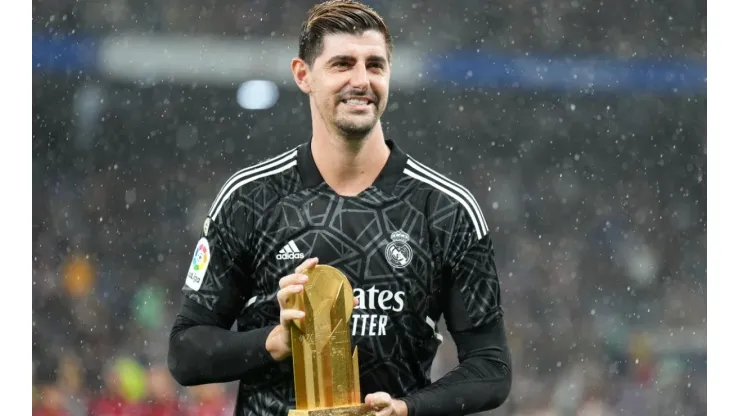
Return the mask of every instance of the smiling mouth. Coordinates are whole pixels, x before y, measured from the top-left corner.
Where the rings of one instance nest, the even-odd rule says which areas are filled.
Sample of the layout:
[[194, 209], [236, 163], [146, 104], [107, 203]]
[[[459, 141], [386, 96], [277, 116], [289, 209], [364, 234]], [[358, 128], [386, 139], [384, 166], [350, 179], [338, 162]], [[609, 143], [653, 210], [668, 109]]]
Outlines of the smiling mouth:
[[373, 102], [373, 101], [369, 99], [365, 98], [349, 98], [351, 99], [347, 99], [341, 100], [342, 103], [353, 106], [368, 106], [374, 103]]

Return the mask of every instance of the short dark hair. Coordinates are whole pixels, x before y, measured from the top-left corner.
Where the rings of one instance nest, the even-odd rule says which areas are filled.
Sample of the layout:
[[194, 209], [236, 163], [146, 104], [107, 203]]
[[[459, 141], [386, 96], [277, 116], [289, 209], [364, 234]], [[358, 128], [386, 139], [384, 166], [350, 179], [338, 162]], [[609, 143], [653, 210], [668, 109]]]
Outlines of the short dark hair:
[[299, 57], [312, 66], [317, 56], [321, 54], [323, 47], [323, 39], [325, 35], [341, 33], [361, 34], [369, 30], [377, 30], [384, 36], [389, 57], [392, 51], [392, 40], [387, 26], [380, 15], [368, 6], [353, 0], [328, 0], [316, 5], [309, 10], [307, 18], [302, 25], [299, 43]]

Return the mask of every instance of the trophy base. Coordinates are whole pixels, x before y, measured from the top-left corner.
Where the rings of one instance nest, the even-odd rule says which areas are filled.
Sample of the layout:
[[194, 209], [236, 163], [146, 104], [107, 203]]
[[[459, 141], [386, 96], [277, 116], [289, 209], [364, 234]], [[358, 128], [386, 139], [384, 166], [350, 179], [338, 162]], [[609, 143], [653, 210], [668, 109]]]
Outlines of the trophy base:
[[329, 408], [317, 409], [296, 410], [294, 409], [289, 410], [289, 416], [374, 416], [376, 415], [375, 411], [363, 405], [351, 405], [347, 406], [342, 406]]

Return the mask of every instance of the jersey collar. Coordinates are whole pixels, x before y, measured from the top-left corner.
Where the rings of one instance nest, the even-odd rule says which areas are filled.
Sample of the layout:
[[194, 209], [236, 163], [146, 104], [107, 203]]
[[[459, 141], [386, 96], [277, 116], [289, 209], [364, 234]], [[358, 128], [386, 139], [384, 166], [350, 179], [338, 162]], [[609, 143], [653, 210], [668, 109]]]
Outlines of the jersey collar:
[[[388, 193], [392, 193], [395, 186], [402, 176], [408, 157], [391, 139], [384, 141], [390, 150], [390, 155], [385, 165], [378, 176], [373, 183], [373, 185]], [[307, 188], [313, 188], [325, 182], [317, 167], [310, 149], [310, 141], [298, 147], [297, 162], [297, 167], [302, 180], [303, 185]]]

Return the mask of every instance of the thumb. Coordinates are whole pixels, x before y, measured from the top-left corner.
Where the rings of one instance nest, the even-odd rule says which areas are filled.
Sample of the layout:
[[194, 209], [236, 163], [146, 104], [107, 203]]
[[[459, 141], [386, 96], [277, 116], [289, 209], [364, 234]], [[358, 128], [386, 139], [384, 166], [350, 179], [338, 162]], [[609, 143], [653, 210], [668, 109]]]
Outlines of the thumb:
[[371, 406], [375, 407], [379, 407], [381, 408], [386, 407], [391, 404], [391, 399], [389, 394], [382, 392], [377, 392], [379, 393], [368, 394], [365, 399], [365, 403]]

